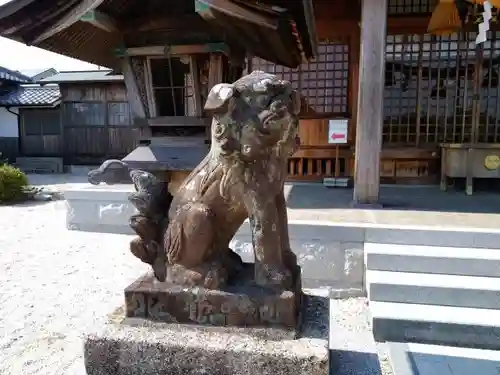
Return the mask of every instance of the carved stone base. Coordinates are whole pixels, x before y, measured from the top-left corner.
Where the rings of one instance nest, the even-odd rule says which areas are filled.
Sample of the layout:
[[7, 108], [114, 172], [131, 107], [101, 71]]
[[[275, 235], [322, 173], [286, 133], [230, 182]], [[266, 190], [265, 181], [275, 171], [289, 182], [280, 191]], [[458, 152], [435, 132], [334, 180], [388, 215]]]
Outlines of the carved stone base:
[[223, 290], [212, 290], [199, 287], [189, 288], [165, 282], [158, 282], [152, 274], [144, 275], [125, 289], [126, 313], [127, 317], [143, 318], [172, 323], [184, 323], [207, 324], [217, 326], [280, 326], [295, 329], [299, 328], [300, 322], [300, 309], [302, 293], [300, 279], [300, 268], [297, 267], [294, 277], [294, 287], [292, 291], [286, 291], [278, 293], [260, 287], [252, 283], [253, 273], [253, 264], [246, 263], [244, 267], [244, 272], [238, 275], [238, 281], [229, 283]]
[[212, 374], [253, 375], [269, 374], [278, 375], [296, 374], [301, 375], [327, 375], [329, 371], [328, 340], [329, 319], [328, 302], [326, 298], [305, 296], [303, 313], [305, 320], [298, 340], [289, 330], [280, 328], [251, 328], [203, 326], [156, 322], [135, 318], [125, 318], [123, 309], [115, 313], [108, 322], [86, 337], [84, 348], [84, 358], [87, 375], [155, 375], [159, 374], [180, 375]]

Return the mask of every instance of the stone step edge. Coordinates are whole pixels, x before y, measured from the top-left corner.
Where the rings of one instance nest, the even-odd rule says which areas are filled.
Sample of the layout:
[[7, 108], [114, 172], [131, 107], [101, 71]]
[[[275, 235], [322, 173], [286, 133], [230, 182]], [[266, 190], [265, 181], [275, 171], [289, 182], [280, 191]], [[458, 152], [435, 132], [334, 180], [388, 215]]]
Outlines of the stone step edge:
[[365, 275], [366, 282], [368, 286], [374, 284], [391, 286], [392, 285], [402, 286], [427, 287], [439, 289], [443, 288], [485, 291], [500, 291], [500, 277], [487, 277], [458, 275], [402, 272], [375, 270], [367, 269]]
[[373, 318], [372, 327], [373, 335], [376, 342], [399, 342], [425, 344], [454, 347], [493, 350], [500, 350], [500, 327], [490, 327], [492, 326], [432, 322], [410, 321], [386, 318]]
[[[440, 306], [432, 305], [369, 301], [369, 305], [370, 311], [373, 319], [385, 319], [412, 322], [435, 323], [466, 325], [488, 327], [495, 328], [500, 326], [500, 310], [482, 309], [462, 307]], [[498, 344], [500, 348], [500, 338]]]
[[370, 271], [366, 271], [367, 294], [370, 301], [411, 304], [420, 304], [436, 306], [445, 306], [500, 310], [500, 278], [475, 277], [467, 276], [443, 275], [391, 272], [383, 271]]
[[376, 342], [401, 342], [440, 345], [455, 347], [495, 350], [500, 350], [500, 332], [499, 321], [500, 310], [489, 310], [425, 305], [373, 302], [369, 303], [372, 316], [372, 332]]
[[[500, 362], [500, 352], [493, 350], [453, 347], [438, 345], [411, 343], [391, 342], [386, 342], [390, 364], [395, 375], [425, 375], [425, 373], [420, 372], [415, 361], [414, 354], [418, 356], [427, 355], [431, 358], [438, 356], [442, 356], [446, 359], [450, 358], [454, 358], [466, 360], [468, 364], [468, 369], [473, 371], [476, 374], [487, 375], [480, 372], [485, 370], [482, 361], [496, 362]], [[437, 369], [436, 373], [440, 372]]]
[[378, 244], [369, 243], [364, 245], [364, 261], [365, 269], [371, 270], [415, 273], [459, 275], [481, 277], [500, 277], [500, 251], [491, 249], [477, 248], [461, 248], [405, 245], [400, 245]]
[[434, 246], [420, 245], [408, 245], [396, 244], [374, 243], [366, 242], [364, 245], [365, 254], [402, 256], [423, 257], [430, 257], [432, 258], [441, 257], [445, 258], [478, 260], [482, 259], [495, 260], [500, 260], [500, 249], [457, 247]]

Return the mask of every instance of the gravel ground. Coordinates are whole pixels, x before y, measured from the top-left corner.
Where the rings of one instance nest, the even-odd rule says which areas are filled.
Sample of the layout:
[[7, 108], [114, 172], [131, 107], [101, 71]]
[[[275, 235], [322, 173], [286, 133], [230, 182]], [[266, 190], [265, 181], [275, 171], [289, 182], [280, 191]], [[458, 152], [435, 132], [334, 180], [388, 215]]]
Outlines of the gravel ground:
[[65, 230], [65, 201], [0, 208], [0, 248], [2, 252], [0, 262], [0, 375], [61, 375], [81, 373], [82, 335], [100, 321], [123, 301], [123, 288], [147, 269], [126, 251], [129, 236], [72, 232]]
[[[84, 375], [82, 355], [83, 335], [105, 319], [107, 315], [123, 302], [123, 289], [147, 269], [127, 251], [130, 236], [69, 231], [65, 227], [65, 201], [44, 203], [33, 203], [9, 207], [0, 207], [0, 250], [0, 375]], [[366, 299], [361, 299], [331, 300], [331, 332], [332, 362], [338, 375], [392, 375], [383, 347], [376, 347], [371, 334]], [[83, 183], [80, 178], [59, 178], [52, 187], [62, 190], [70, 185]], [[37, 184], [47, 184], [47, 177], [36, 176], [30, 180]]]

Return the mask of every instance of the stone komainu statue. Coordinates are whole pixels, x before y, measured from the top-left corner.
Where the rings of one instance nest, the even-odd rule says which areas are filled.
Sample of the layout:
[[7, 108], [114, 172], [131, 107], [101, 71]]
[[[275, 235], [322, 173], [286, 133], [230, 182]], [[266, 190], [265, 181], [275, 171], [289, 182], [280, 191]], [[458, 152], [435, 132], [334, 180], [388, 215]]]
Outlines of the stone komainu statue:
[[231, 84], [218, 84], [211, 89], [204, 110], [213, 116], [211, 132], [212, 141], [210, 152], [185, 180], [173, 197], [168, 192], [166, 184], [146, 172], [136, 170], [130, 172], [137, 191], [129, 197], [140, 212], [131, 218], [131, 226], [139, 236], [131, 242], [131, 252], [143, 261], [152, 265], [157, 279], [184, 285], [197, 285], [213, 289], [221, 287], [241, 270], [241, 258], [228, 247], [230, 241], [245, 219], [249, 218], [255, 255], [255, 282], [259, 285], [279, 290], [290, 288], [292, 281], [292, 273], [296, 265], [296, 257], [290, 249], [285, 199], [283, 189], [287, 171], [287, 159], [298, 147], [298, 114], [300, 107], [299, 95], [292, 88], [290, 83], [271, 75], [257, 70]]

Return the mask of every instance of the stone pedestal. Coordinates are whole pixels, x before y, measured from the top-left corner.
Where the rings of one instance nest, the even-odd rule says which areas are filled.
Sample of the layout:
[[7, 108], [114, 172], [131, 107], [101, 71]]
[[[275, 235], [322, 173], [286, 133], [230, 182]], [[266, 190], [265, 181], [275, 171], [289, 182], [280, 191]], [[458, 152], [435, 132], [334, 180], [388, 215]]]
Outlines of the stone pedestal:
[[89, 185], [82, 188], [67, 189], [64, 194], [66, 201], [67, 209], [66, 220], [67, 228], [71, 230], [125, 234], [135, 234], [129, 225], [129, 220], [130, 216], [137, 213], [136, 209], [128, 200], [129, 194], [135, 191], [133, 185], [129, 184], [108, 186], [106, 185]]
[[120, 309], [99, 329], [86, 338], [84, 352], [87, 375], [155, 375], [159, 374], [178, 375], [204, 374], [259, 375], [269, 374], [278, 375], [327, 375], [329, 371], [328, 348], [328, 300], [320, 297], [313, 297], [305, 295], [302, 309], [303, 321], [299, 338], [290, 330], [278, 328], [221, 327], [157, 322], [136, 318], [126, 318], [124, 309]]
[[253, 283], [254, 268], [253, 264], [246, 263], [242, 272], [238, 274], [238, 282], [229, 281], [228, 286], [221, 290], [212, 290], [198, 287], [189, 288], [165, 282], [159, 282], [151, 273], [142, 277], [125, 289], [125, 300], [126, 316], [166, 322], [205, 324], [220, 326], [280, 326], [292, 329], [299, 329], [301, 314], [300, 310], [302, 293], [300, 279], [300, 266], [294, 272], [294, 285], [291, 291], [275, 292], [258, 286]]

